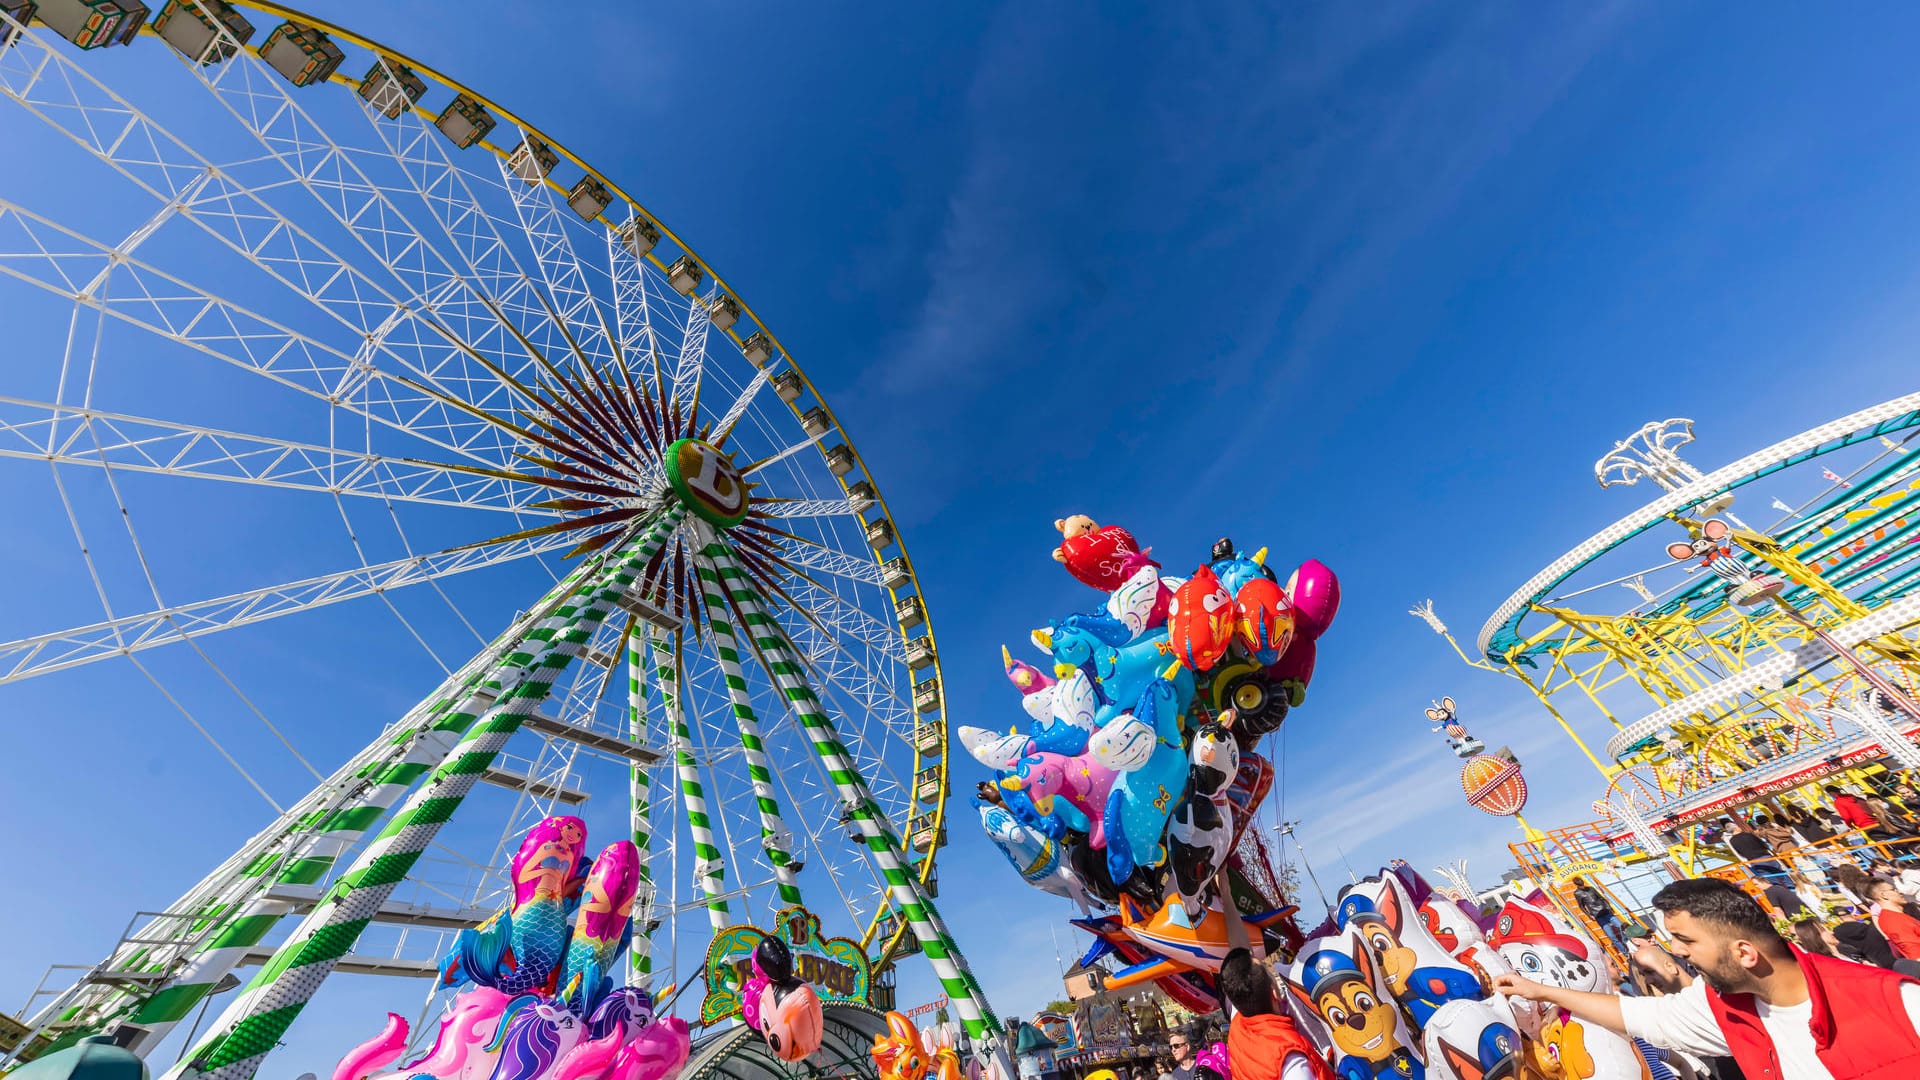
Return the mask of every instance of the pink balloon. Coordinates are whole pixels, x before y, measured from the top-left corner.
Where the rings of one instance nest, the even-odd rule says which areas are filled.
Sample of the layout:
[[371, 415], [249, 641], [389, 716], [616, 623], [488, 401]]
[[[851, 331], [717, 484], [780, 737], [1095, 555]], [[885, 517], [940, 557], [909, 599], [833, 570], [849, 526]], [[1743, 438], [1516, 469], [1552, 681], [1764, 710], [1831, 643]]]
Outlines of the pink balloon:
[[598, 1080], [608, 1072], [619, 1049], [623, 1032], [611, 1031], [600, 1039], [580, 1043], [559, 1060], [552, 1075], [554, 1080]]
[[1332, 570], [1316, 559], [1309, 559], [1300, 565], [1290, 578], [1286, 590], [1287, 597], [1292, 601], [1298, 637], [1314, 641], [1328, 628], [1338, 611], [1340, 600], [1340, 589], [1337, 577]]
[[397, 1014], [389, 1013], [387, 1022], [380, 1034], [354, 1048], [340, 1061], [333, 1075], [333, 1080], [360, 1080], [398, 1059], [408, 1042], [409, 1027], [406, 1020]]
[[690, 1047], [690, 1030], [685, 1020], [677, 1017], [659, 1018], [624, 1047], [614, 1063], [613, 1075], [624, 1080], [676, 1080], [686, 1064]]

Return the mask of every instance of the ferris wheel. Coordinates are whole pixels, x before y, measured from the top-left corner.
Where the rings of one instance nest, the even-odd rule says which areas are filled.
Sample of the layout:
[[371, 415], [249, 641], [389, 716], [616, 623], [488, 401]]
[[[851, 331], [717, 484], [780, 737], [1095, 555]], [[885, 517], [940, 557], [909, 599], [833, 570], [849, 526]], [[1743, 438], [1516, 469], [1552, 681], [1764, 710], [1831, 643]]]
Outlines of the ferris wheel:
[[[206, 742], [209, 785], [248, 785], [274, 808], [255, 835], [180, 897], [129, 901], [157, 912], [69, 985], [46, 984], [25, 1017], [47, 1041], [115, 1028], [136, 1051], [159, 1044], [237, 970], [241, 979], [177, 1071], [246, 1078], [333, 971], [423, 975], [459, 929], [499, 906], [511, 839], [550, 813], [579, 814], [601, 840], [633, 838], [644, 858], [629, 981], [688, 979], [716, 930], [802, 904], [884, 969], [899, 957], [924, 952], [969, 1038], [990, 1044], [1000, 1028], [933, 904], [948, 788], [945, 705], [933, 632], [906, 549], [864, 460], [812, 383], [717, 273], [610, 178], [478, 91], [351, 31], [271, 3], [0, 0], [0, 132], [12, 152], [0, 175], [0, 298], [11, 357], [0, 369], [0, 477], [46, 516], [27, 520], [56, 566], [17, 611], [52, 612], [36, 630], [0, 645], [0, 699], [26, 679], [62, 678], [76, 711], [125, 707], [71, 672], [93, 665], [136, 673], [157, 730]], [[356, 679], [291, 664], [321, 704], [290, 723], [258, 704], [231, 642], [322, 619], [332, 650], [390, 681], [412, 676], [414, 706], [375, 716]], [[299, 792], [272, 790], [248, 755], [264, 730], [312, 772]], [[332, 770], [301, 755], [302, 723], [352, 726], [365, 747]]]

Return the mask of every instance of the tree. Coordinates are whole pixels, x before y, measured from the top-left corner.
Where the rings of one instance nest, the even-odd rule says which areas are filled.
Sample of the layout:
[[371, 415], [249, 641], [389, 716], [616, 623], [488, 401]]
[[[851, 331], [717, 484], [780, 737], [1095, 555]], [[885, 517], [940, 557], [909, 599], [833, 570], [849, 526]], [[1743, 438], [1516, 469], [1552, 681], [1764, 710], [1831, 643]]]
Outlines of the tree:
[[1054, 1013], [1063, 1016], [1072, 1016], [1075, 1007], [1073, 1002], [1063, 999], [1057, 999], [1042, 1005], [1039, 1011]]

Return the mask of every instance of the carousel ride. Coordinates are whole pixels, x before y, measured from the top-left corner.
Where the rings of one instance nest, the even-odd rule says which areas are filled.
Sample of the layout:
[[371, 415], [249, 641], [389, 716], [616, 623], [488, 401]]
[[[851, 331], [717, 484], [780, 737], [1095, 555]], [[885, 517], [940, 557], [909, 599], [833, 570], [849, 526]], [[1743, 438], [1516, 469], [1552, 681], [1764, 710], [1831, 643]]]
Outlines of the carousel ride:
[[[140, 1054], [185, 1041], [176, 1076], [251, 1077], [335, 972], [432, 979], [424, 1017], [462, 985], [591, 1013], [583, 997], [567, 999], [569, 940], [599, 949], [587, 991], [680, 989], [698, 1024], [755, 1007], [740, 985], [754, 942], [781, 932], [853, 1048], [877, 1031], [899, 960], [924, 953], [974, 1054], [996, 1048], [999, 1025], [934, 905], [948, 794], [945, 701], [933, 628], [905, 545], [860, 452], [779, 340], [714, 269], [612, 179], [501, 103], [368, 37], [272, 3], [9, 0], [0, 4], [0, 121], [14, 166], [0, 172], [0, 291], [12, 358], [0, 380], [0, 445], [15, 511], [9, 526], [39, 570], [14, 578], [9, 617], [33, 627], [0, 646], [0, 693], [24, 710], [49, 683], [107, 749], [185, 736], [209, 752], [176, 808], [232, 790], [268, 804], [237, 849], [206, 850], [208, 873], [175, 899], [120, 882], [133, 922], [96, 963], [59, 965], [32, 991], [10, 1056], [29, 1057], [104, 1031]], [[631, 1037], [673, 1004], [664, 997], [618, 1022]], [[528, 866], [506, 856], [536, 832], [555, 848]], [[363, 748], [329, 757], [301, 749], [339, 737]]]
[[1579, 544], [1523, 584], [1486, 619], [1469, 654], [1427, 602], [1413, 610], [1469, 664], [1521, 682], [1599, 773], [1598, 822], [1531, 838], [1522, 863], [1540, 872], [1606, 859], [1690, 857], [1691, 826], [1734, 808], [1868, 764], [1920, 729], [1920, 644], [1920, 394], [1905, 395], [1792, 436], [1707, 474], [1690, 465], [1678, 451], [1693, 440], [1691, 420], [1649, 423], [1595, 464], [1602, 488], [1652, 483], [1662, 494]]

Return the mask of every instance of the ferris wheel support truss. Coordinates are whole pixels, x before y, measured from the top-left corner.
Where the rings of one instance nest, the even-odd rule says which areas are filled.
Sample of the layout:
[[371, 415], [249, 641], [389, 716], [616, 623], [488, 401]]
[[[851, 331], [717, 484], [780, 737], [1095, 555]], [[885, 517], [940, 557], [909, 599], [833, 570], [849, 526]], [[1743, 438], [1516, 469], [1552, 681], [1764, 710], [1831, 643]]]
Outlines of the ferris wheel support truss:
[[878, 808], [827, 714], [802, 677], [800, 656], [777, 621], [768, 615], [756, 592], [723, 544], [708, 548], [757, 647], [768, 657], [769, 670], [807, 733], [812, 748], [831, 775], [836, 791], [887, 883], [890, 895], [931, 963], [970, 1039], [988, 1042], [1000, 1032], [999, 1023], [921, 881], [907, 867], [902, 857], [903, 847]]
[[724, 554], [718, 539], [706, 538], [705, 549], [694, 557], [696, 572], [701, 583], [707, 610], [707, 631], [712, 635], [714, 650], [727, 691], [734, 722], [739, 731], [761, 828], [761, 842], [777, 877], [779, 899], [783, 905], [800, 905], [802, 900], [790, 851], [792, 835], [783, 823], [757, 715], [750, 703], [734, 630], [727, 615], [728, 605], [714, 560]]
[[[593, 559], [578, 566], [540, 602], [411, 711], [166, 910], [168, 914], [141, 926], [109, 958], [31, 1017], [30, 1026], [40, 1030], [55, 1022], [101, 1024], [119, 1011], [146, 1030], [135, 1034], [135, 1050], [156, 1045], [259, 940], [290, 908], [273, 906], [266, 896], [276, 885], [307, 885], [324, 877], [340, 854], [357, 842], [399, 794], [420, 778], [448, 741], [464, 734], [465, 726], [449, 722], [449, 708], [469, 705], [490, 669], [524, 666], [519, 643], [550, 641], [559, 628], [551, 613], [601, 563]], [[142, 1000], [115, 987], [128, 972], [161, 979]]]
[[[654, 782], [647, 765], [635, 761], [630, 769], [629, 781], [631, 838], [639, 852], [639, 883], [632, 911], [635, 928], [628, 951], [628, 983], [638, 988], [650, 991], [652, 975], [652, 947], [651, 932], [656, 894], [651, 863], [653, 849], [652, 804]], [[646, 666], [648, 638], [640, 628], [640, 620], [637, 616], [629, 625], [625, 636], [630, 738], [638, 744], [644, 744], [648, 734], [648, 716]]]
[[559, 676], [678, 525], [686, 510], [676, 502], [663, 509], [627, 547], [618, 563], [580, 588], [551, 618], [558, 632], [534, 652], [516, 651], [519, 662], [501, 669], [502, 694], [478, 717], [462, 706], [442, 723], [468, 727], [419, 788], [248, 985], [209, 1028], [207, 1037], [165, 1075], [170, 1080], [180, 1077], [248, 1080], [423, 852], [443, 824], [450, 819], [507, 741], [550, 694]]
[[729, 915], [724, 877], [725, 866], [717, 844], [687, 720], [687, 702], [681, 689], [685, 681], [680, 659], [679, 630], [668, 631], [654, 627], [652, 643], [665, 713], [672, 729], [671, 755], [674, 762], [674, 777], [685, 812], [695, 856], [694, 878], [706, 900], [711, 928], [717, 931], [727, 926]]

